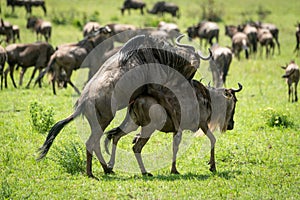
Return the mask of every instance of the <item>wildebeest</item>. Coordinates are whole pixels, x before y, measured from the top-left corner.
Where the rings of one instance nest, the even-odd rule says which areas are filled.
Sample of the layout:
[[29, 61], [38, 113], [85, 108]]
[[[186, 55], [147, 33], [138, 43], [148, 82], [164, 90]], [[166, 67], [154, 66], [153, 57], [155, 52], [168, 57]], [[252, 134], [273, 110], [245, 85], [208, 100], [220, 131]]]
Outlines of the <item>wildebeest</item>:
[[268, 57], [270, 53], [271, 49], [272, 51], [272, 55], [274, 54], [275, 42], [274, 44], [273, 38], [274, 38], [269, 30], [264, 28], [260, 28], [259, 30], [258, 28], [258, 40], [260, 44], [261, 47], [260, 54], [262, 56], [263, 47], [267, 48], [266, 49], [266, 57]]
[[159, 1], [158, 3], [157, 1], [151, 10], [147, 10], [148, 13], [153, 14], [159, 14], [163, 15], [166, 11], [166, 13], [170, 13], [173, 17], [175, 17], [179, 18], [179, 8], [176, 4], [168, 2], [163, 1]]
[[81, 94], [77, 87], [73, 84], [71, 80], [71, 76], [74, 70], [78, 69], [86, 66], [81, 66], [83, 62], [87, 56], [95, 47], [106, 39], [110, 36], [110, 29], [106, 26], [100, 28], [90, 35], [87, 36], [82, 40], [77, 43], [73, 44], [68, 44], [59, 46], [50, 59], [46, 69], [43, 71], [37, 79], [36, 82], [40, 80], [47, 72], [52, 74], [51, 80], [52, 84], [53, 94], [56, 95], [55, 82], [59, 80], [59, 75], [64, 71], [66, 74], [66, 78], [65, 82], [71, 85], [78, 94]]
[[146, 5], [143, 1], [139, 0], [125, 0], [123, 4], [123, 7], [121, 9], [121, 14], [124, 15], [125, 10], [128, 10], [129, 15], [130, 13], [130, 9], [140, 9], [141, 14], [142, 14], [143, 16], [144, 12], [143, 10]]
[[[29, 88], [31, 82], [37, 70], [41, 70], [46, 67], [51, 55], [52, 55], [54, 51], [53, 47], [49, 44], [45, 42], [34, 42], [36, 43], [22, 44], [13, 44], [9, 45], [6, 47], [7, 57], [7, 62], [9, 65], [9, 69], [8, 67], [5, 71], [5, 87], [7, 87], [7, 75], [9, 71], [10, 75], [12, 81], [15, 88], [17, 87], [14, 80], [13, 74], [15, 65], [20, 66], [22, 69], [20, 73], [20, 79], [19, 84], [21, 87], [22, 83], [24, 74], [26, 71], [28, 67], [34, 66], [34, 70], [33, 71], [30, 79], [26, 87], [27, 88]], [[39, 84], [41, 86], [40, 81]]]
[[[290, 101], [290, 95], [293, 103], [298, 101], [297, 92], [297, 87], [299, 80], [300, 76], [299, 69], [298, 65], [293, 61], [292, 61], [286, 66], [282, 66], [283, 69], [285, 69], [285, 73], [282, 77], [282, 78], [286, 78], [286, 81], [288, 85], [288, 101]], [[294, 92], [295, 98], [293, 98], [293, 83], [294, 85]]]
[[[142, 127], [140, 133], [135, 137], [133, 149], [141, 171], [143, 175], [153, 176], [152, 174], [146, 171], [142, 160], [141, 153], [144, 146], [150, 138], [152, 134], [155, 130], [159, 130], [163, 132], [173, 132], [173, 155], [171, 173], [178, 174], [176, 166], [176, 157], [181, 139], [182, 131], [177, 132], [169, 117], [170, 116], [164, 116], [159, 107], [155, 107], [154, 105], [159, 104], [153, 97], [147, 96], [140, 96], [129, 105], [127, 115], [120, 126], [107, 132], [106, 142], [106, 150], [108, 151], [107, 145], [109, 140], [113, 139], [113, 148], [111, 158], [108, 164], [110, 168], [113, 168], [115, 161], [115, 156], [117, 144], [120, 138], [131, 132], [136, 130], [140, 126]], [[211, 127], [219, 126], [220, 130], [224, 132], [227, 130], [232, 130], [234, 126], [234, 121], [233, 119], [237, 100], [235, 94], [235, 93], [241, 91], [242, 87], [239, 83], [239, 90], [221, 88], [217, 89], [213, 88], [205, 88], [200, 82], [193, 80], [191, 83], [196, 95], [198, 103], [200, 115], [199, 121], [197, 122], [197, 129], [201, 128], [203, 132], [207, 135], [210, 140], [211, 144], [210, 171], [216, 171], [214, 152], [215, 144], [216, 140], [210, 128]], [[180, 116], [180, 106], [177, 101], [175, 95], [164, 89], [164, 93], [172, 104], [177, 113], [177, 116]]]
[[280, 54], [280, 45], [278, 37], [279, 37], [279, 30], [276, 26], [276, 25], [269, 23], [256, 22], [252, 25], [256, 26], [256, 28], [259, 28], [268, 29], [272, 35], [277, 45], [278, 49], [278, 53]]
[[297, 52], [297, 56], [298, 55], [300, 48], [300, 23], [298, 23], [297, 25], [296, 34], [295, 32], [296, 38], [296, 46], [294, 52]]
[[0, 68], [1, 84], [1, 91], [3, 87], [3, 83], [4, 69], [5, 63], [7, 59], [7, 54], [5, 49], [1, 46], [0, 47]]
[[239, 25], [238, 27], [238, 31], [243, 32], [246, 34], [251, 45], [250, 47], [251, 47], [250, 49], [252, 53], [256, 53], [257, 51], [258, 34], [257, 32], [258, 32], [257, 28], [253, 26], [252, 26], [249, 24], [242, 24], [244, 25]]
[[[127, 91], [125, 91], [125, 96], [122, 96], [121, 100], [112, 97], [116, 85], [127, 73], [132, 72], [134, 76], [135, 69], [145, 69], [145, 64], [152, 63], [162, 64], [176, 70], [184, 76], [187, 80], [191, 80], [200, 64], [201, 54], [192, 47], [176, 43], [180, 47], [175, 47], [164, 41], [143, 35], [138, 35], [127, 42], [119, 51], [106, 61], [92, 78], [85, 86], [75, 106], [75, 111], [68, 117], [56, 123], [49, 132], [46, 140], [40, 150], [40, 155], [39, 159], [43, 158], [49, 150], [55, 138], [62, 129], [66, 125], [81, 114], [85, 116], [91, 128], [91, 134], [86, 143], [87, 153], [87, 175], [93, 178], [92, 169], [92, 153], [95, 153], [105, 173], [109, 173], [112, 171], [108, 167], [102, 155], [99, 142], [103, 132], [112, 120], [114, 115], [114, 112], [127, 106], [128, 102], [120, 101], [127, 98], [125, 98]], [[152, 79], [159, 75], [163, 81], [162, 85], [172, 84], [175, 80], [168, 80], [168, 74], [160, 73], [158, 74], [145, 73], [136, 75], [134, 83], [141, 79]], [[162, 95], [155, 94], [160, 103], [168, 104]], [[143, 90], [137, 90], [141, 92], [135, 95], [143, 94]], [[204, 59], [209, 59], [211, 56]], [[112, 106], [112, 101], [115, 102]]]
[[51, 22], [45, 21], [39, 18], [32, 16], [27, 19], [27, 23], [26, 28], [28, 29], [32, 29], [36, 32], [37, 38], [38, 41], [39, 39], [39, 34], [44, 37], [47, 42], [51, 38], [51, 34], [52, 28]]
[[222, 85], [226, 83], [226, 77], [228, 73], [229, 69], [232, 59], [232, 54], [231, 49], [230, 49], [226, 47], [222, 47], [217, 45], [213, 45], [211, 49], [213, 54], [213, 56], [209, 63], [210, 63], [210, 69], [211, 69], [214, 86], [218, 88], [219, 87], [224, 86]]
[[1, 18], [0, 21], [0, 35], [4, 35], [6, 37], [5, 41], [6, 43], [10, 43], [10, 41], [14, 38], [13, 25], [12, 26], [9, 22], [5, 21]]
[[188, 27], [187, 32], [190, 40], [194, 38], [199, 37], [200, 41], [200, 46], [202, 46], [202, 39], [205, 39], [206, 41], [205, 45], [206, 47], [208, 42], [210, 45], [214, 45], [213, 44], [212, 40], [215, 38], [216, 39], [216, 43], [218, 43], [219, 39], [219, 29], [218, 25], [215, 22], [203, 21], [198, 24], [199, 25]]
[[160, 21], [157, 27], [159, 31], [164, 31], [168, 34], [168, 38], [172, 40], [174, 43], [174, 39], [178, 37], [180, 34], [180, 30], [178, 25], [174, 23], [169, 23], [162, 21]]
[[231, 38], [232, 42], [232, 50], [235, 56], [237, 56], [238, 60], [240, 59], [240, 53], [243, 49], [245, 52], [245, 56], [247, 60], [249, 57], [249, 49], [250, 45], [248, 37], [245, 33], [241, 32], [239, 32], [237, 26], [231, 25], [226, 25], [225, 28], [225, 35], [229, 36]]
[[101, 27], [99, 23], [97, 22], [88, 22], [84, 25], [83, 30], [83, 37], [85, 37]]
[[44, 0], [7, 0], [7, 6], [11, 6], [12, 7], [12, 11], [14, 14], [14, 7], [17, 6], [21, 7], [24, 6], [26, 10], [27, 14], [30, 14], [31, 16], [32, 11], [32, 7], [38, 7], [39, 5], [43, 9], [45, 16], [47, 12]]

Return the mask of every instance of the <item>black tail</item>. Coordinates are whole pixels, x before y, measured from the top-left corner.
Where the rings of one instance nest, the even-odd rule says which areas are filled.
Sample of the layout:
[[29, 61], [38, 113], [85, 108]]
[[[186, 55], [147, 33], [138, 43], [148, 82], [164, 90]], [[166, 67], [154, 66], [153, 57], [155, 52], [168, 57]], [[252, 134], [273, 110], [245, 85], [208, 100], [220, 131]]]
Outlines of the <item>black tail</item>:
[[105, 146], [105, 150], [107, 154], [110, 154], [109, 149], [108, 149], [111, 139], [113, 139], [114, 135], [118, 134], [121, 130], [118, 126], [117, 128], [115, 128], [105, 133], [106, 137], [104, 142]]
[[45, 75], [45, 74], [49, 72], [53, 72], [53, 64], [55, 64], [55, 57], [52, 57], [52, 55], [49, 61], [48, 65], [39, 75], [35, 81], [34, 86], [39, 82], [41, 82], [41, 80]]
[[58, 122], [53, 126], [49, 132], [45, 141], [43, 145], [43, 146], [38, 149], [39, 153], [39, 157], [37, 159], [38, 161], [44, 158], [48, 152], [54, 140], [59, 133], [64, 127], [66, 125], [78, 116], [81, 112], [79, 107], [77, 107], [76, 111], [70, 116], [67, 118]]

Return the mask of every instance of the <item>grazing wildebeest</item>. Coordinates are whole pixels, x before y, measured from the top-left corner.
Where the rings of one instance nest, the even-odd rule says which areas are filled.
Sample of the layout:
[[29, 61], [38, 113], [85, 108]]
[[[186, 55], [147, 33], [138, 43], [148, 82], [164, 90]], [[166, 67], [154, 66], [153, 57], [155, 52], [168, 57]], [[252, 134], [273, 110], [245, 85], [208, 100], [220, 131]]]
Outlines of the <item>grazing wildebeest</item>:
[[216, 43], [218, 43], [219, 39], [219, 29], [218, 25], [215, 22], [203, 21], [198, 24], [199, 25], [188, 27], [187, 32], [190, 40], [194, 38], [199, 37], [200, 41], [200, 46], [202, 46], [202, 39], [205, 39], [206, 41], [205, 45], [206, 47], [208, 42], [210, 45], [214, 45], [213, 44], [212, 40], [215, 38], [216, 39]]
[[222, 85], [226, 83], [226, 77], [228, 73], [229, 69], [232, 59], [232, 50], [226, 47], [222, 47], [217, 45], [213, 45], [211, 49], [213, 54], [213, 56], [209, 63], [210, 63], [210, 69], [211, 69], [214, 86], [218, 88], [219, 87], [224, 86]]
[[[112, 98], [114, 91], [116, 85], [125, 74], [132, 72], [133, 69], [144, 69], [145, 64], [151, 63], [155, 63], [170, 67], [176, 70], [183, 75], [186, 79], [191, 80], [200, 64], [201, 55], [199, 51], [195, 51], [194, 47], [180, 44], [178, 40], [182, 37], [177, 38], [176, 43], [179, 47], [175, 47], [165, 41], [143, 35], [138, 35], [127, 42], [119, 51], [106, 61], [92, 78], [86, 85], [75, 106], [75, 111], [68, 117], [56, 123], [49, 132], [46, 140], [40, 150], [40, 155], [39, 159], [43, 158], [49, 150], [55, 138], [62, 129], [66, 125], [81, 114], [85, 116], [91, 128], [91, 134], [86, 143], [87, 152], [87, 175], [93, 178], [92, 169], [92, 153], [95, 153], [105, 173], [112, 173], [107, 165], [102, 155], [99, 141], [102, 136], [105, 129], [113, 119], [114, 112], [127, 106], [129, 102], [118, 102], [118, 99]], [[136, 95], [148, 93], [157, 98], [159, 102], [165, 104], [167, 112], [173, 113], [172, 108], [168, 107], [167, 100], [163, 98], [163, 94], [158, 94], [154, 92], [142, 92], [142, 90], [137, 90], [141, 93], [136, 92]], [[172, 80], [168, 80], [168, 74], [157, 74], [145, 73], [141, 76], [136, 75], [134, 83], [139, 79], [151, 79], [155, 76], [160, 75], [167, 79], [163, 84], [164, 85], [168, 83], [172, 84]], [[204, 59], [209, 59], [211, 56]], [[112, 101], [115, 102], [112, 106]]]
[[1, 91], [3, 87], [3, 83], [4, 69], [5, 63], [7, 59], [7, 54], [5, 49], [1, 46], [0, 47], [0, 68], [1, 84]]
[[[176, 156], [182, 136], [182, 131], [177, 132], [169, 117], [164, 115], [160, 110], [160, 107], [154, 107], [154, 105], [159, 104], [154, 97], [147, 96], [139, 96], [129, 105], [127, 115], [120, 126], [106, 133], [107, 136], [105, 140], [106, 151], [108, 151], [107, 145], [109, 140], [113, 139], [113, 148], [111, 158], [108, 164], [112, 169], [115, 162], [115, 156], [117, 144], [120, 138], [133, 131], [137, 130], [138, 127], [141, 126], [141, 132], [135, 137], [133, 149], [141, 171], [142, 175], [152, 176], [152, 174], [146, 171], [142, 160], [141, 153], [144, 146], [150, 138], [152, 134], [155, 130], [159, 130], [163, 132], [173, 132], [173, 155], [171, 173], [178, 174], [179, 173], [176, 167]], [[240, 91], [243, 87], [239, 84], [239, 90], [231, 89], [217, 88], [205, 88], [199, 81], [192, 80], [191, 84], [195, 92], [198, 103], [200, 115], [199, 121], [197, 123], [197, 129], [201, 128], [203, 132], [207, 135], [211, 143], [210, 171], [215, 172], [216, 170], [214, 152], [214, 147], [216, 140], [210, 128], [218, 126], [222, 132], [233, 129], [234, 125], [234, 121], [233, 119], [235, 111], [235, 106], [237, 101], [235, 93]], [[173, 93], [163, 88], [165, 96], [167, 96], [172, 105], [176, 111], [178, 116], [180, 115], [180, 106]]]
[[[111, 30], [111, 35], [115, 37], [112, 37], [112, 38], [115, 42], [124, 43], [128, 41], [131, 38], [136, 35], [135, 31], [138, 29], [133, 25], [129, 24], [119, 24], [113, 23], [111, 24], [107, 24], [107, 25]], [[119, 34], [123, 32], [126, 32], [122, 34]]]
[[57, 82], [61, 81], [59, 77], [63, 70], [66, 74], [66, 78], [65, 82], [71, 85], [78, 94], [80, 94], [80, 92], [76, 86], [72, 83], [71, 78], [73, 71], [86, 66], [82, 66], [83, 62], [87, 56], [95, 47], [106, 39], [110, 36], [110, 29], [106, 26], [100, 28], [90, 35], [87, 36], [82, 40], [77, 43], [73, 44], [68, 44], [59, 46], [50, 59], [46, 69], [43, 71], [37, 79], [36, 82], [41, 80], [42, 77], [48, 72], [52, 74], [51, 80], [52, 84], [53, 94], [56, 95], [55, 84], [56, 80]]
[[256, 53], [257, 51], [258, 32], [257, 28], [253, 26], [252, 26], [249, 24], [242, 24], [244, 25], [239, 25], [238, 27], [238, 31], [243, 32], [246, 34], [251, 45], [250, 47], [251, 53]]
[[268, 29], [272, 35], [277, 45], [278, 49], [278, 53], [280, 54], [280, 45], [278, 37], [279, 37], [279, 30], [276, 26], [276, 25], [269, 23], [255, 22], [257, 23], [252, 24], [257, 28], [259, 28]]
[[[19, 85], [21, 86], [23, 81], [23, 77], [28, 67], [34, 66], [34, 70], [33, 71], [30, 79], [26, 87], [27, 88], [29, 88], [31, 82], [37, 70], [41, 70], [46, 67], [51, 55], [52, 55], [54, 51], [53, 47], [49, 44], [45, 42], [34, 42], [36, 43], [22, 44], [13, 44], [9, 45], [6, 47], [7, 57], [7, 63], [9, 64], [9, 68], [5, 70], [5, 87], [7, 87], [7, 75], [9, 71], [10, 75], [12, 81], [15, 88], [17, 87], [14, 80], [13, 74], [15, 65], [17, 65], [22, 68], [21, 72], [20, 73], [20, 78]], [[41, 84], [39, 81], [39, 86], [41, 86]]]
[[159, 14], [163, 15], [166, 11], [166, 13], [170, 13], [173, 17], [175, 17], [179, 18], [179, 8], [176, 4], [168, 2], [163, 1], [159, 1], [158, 3], [157, 1], [151, 10], [147, 10], [148, 13], [153, 14]]
[[51, 37], [51, 35], [52, 27], [51, 22], [45, 21], [39, 18], [32, 16], [27, 19], [27, 23], [26, 27], [27, 29], [31, 29], [35, 31], [37, 36], [37, 40], [39, 40], [39, 34], [41, 35], [40, 37], [44, 36], [45, 39], [48, 43], [48, 41]]
[[84, 25], [83, 30], [83, 37], [85, 37], [90, 34], [94, 32], [101, 27], [99, 23], [97, 22], [88, 22]]
[[[282, 78], [286, 78], [286, 81], [288, 85], [288, 101], [290, 101], [290, 95], [293, 103], [298, 101], [297, 92], [297, 87], [299, 80], [300, 76], [299, 69], [298, 65], [293, 61], [291, 61], [289, 65], [285, 66], [282, 66], [283, 69], [285, 69], [285, 73], [282, 77]], [[295, 98], [293, 98], [293, 82], [294, 84], [294, 92]]]
[[125, 10], [128, 10], [129, 15], [130, 13], [130, 9], [140, 9], [141, 14], [142, 14], [143, 16], [144, 12], [143, 10], [146, 5], [143, 1], [139, 0], [125, 0], [123, 4], [123, 7], [121, 9], [121, 14], [124, 15]]
[[296, 34], [295, 32], [296, 38], [296, 46], [294, 52], [297, 52], [297, 56], [298, 55], [300, 48], [300, 23], [298, 23], [297, 25]]
[[262, 29], [258, 29], [258, 40], [260, 44], [261, 47], [260, 54], [262, 56], [263, 47], [265, 46], [266, 50], [266, 57], [268, 57], [270, 53], [271, 49], [272, 51], [272, 55], [274, 54], [275, 42], [274, 44], [273, 38], [274, 38], [269, 30], [264, 28], [260, 28]]
[[12, 7], [12, 11], [14, 14], [14, 7], [17, 6], [21, 7], [24, 6], [28, 15], [29, 13], [31, 16], [32, 11], [32, 7], [36, 7], [41, 6], [44, 12], [44, 14], [45, 16], [47, 12], [44, 0], [7, 0], [7, 6], [11, 6]]

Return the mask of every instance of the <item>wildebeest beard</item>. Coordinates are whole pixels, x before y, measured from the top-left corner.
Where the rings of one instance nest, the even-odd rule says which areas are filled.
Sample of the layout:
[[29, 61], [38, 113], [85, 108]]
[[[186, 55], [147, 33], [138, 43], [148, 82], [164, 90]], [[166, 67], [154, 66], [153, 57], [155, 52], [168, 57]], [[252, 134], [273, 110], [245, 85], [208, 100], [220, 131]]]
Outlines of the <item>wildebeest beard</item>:
[[191, 80], [200, 64], [200, 59], [194, 51], [188, 48], [175, 47], [165, 40], [163, 40], [149, 36], [139, 35], [127, 42], [124, 46], [120, 51], [120, 55], [119, 60], [120, 65], [126, 68], [133, 68], [144, 64], [155, 63], [160, 64], [171, 67], [177, 71], [184, 76], [187, 80]]

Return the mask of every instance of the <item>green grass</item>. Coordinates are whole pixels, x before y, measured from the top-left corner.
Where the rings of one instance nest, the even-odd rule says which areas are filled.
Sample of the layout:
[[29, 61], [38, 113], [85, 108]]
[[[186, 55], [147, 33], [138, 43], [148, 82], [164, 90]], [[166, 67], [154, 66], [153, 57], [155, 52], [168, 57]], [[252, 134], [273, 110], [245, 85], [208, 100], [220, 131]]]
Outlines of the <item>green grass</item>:
[[[300, 1], [278, 1], [266, 0], [262, 2], [247, 0], [243, 1], [231, 0], [226, 1], [216, 0], [215, 5], [221, 7], [224, 13], [223, 21], [219, 23], [221, 30], [220, 45], [230, 45], [230, 40], [224, 34], [224, 24], [237, 24], [249, 19], [258, 20], [256, 13], [260, 5], [272, 13], [264, 20], [276, 24], [280, 31], [279, 38], [282, 49], [281, 55], [276, 54], [268, 59], [258, 56], [249, 60], [241, 59], [241, 61], [234, 59], [229, 72], [227, 87], [238, 87], [237, 82], [243, 83], [244, 88], [237, 96], [238, 100], [235, 117], [235, 129], [217, 137], [216, 150], [217, 174], [212, 174], [208, 169], [209, 154], [204, 147], [208, 140], [204, 137], [193, 138], [191, 146], [178, 158], [178, 169], [182, 175], [169, 175], [171, 159], [165, 159], [166, 167], [151, 171], [155, 177], [141, 177], [131, 149], [131, 141], [133, 134], [122, 139], [119, 148], [131, 153], [125, 161], [117, 158], [116, 165], [121, 167], [124, 161], [128, 166], [128, 170], [136, 173], [125, 172], [117, 167], [115, 175], [104, 175], [101, 167], [97, 160], [93, 159], [93, 170], [99, 181], [87, 178], [84, 171], [85, 153], [84, 139], [89, 135], [88, 126], [78, 127], [79, 120], [69, 124], [56, 139], [46, 159], [36, 163], [37, 149], [44, 143], [45, 135], [38, 132], [32, 127], [30, 107], [34, 102], [40, 102], [47, 109], [52, 109], [55, 122], [72, 114], [74, 101], [78, 99], [71, 87], [57, 91], [58, 95], [53, 97], [51, 87], [44, 79], [43, 89], [37, 88], [26, 89], [22, 87], [14, 90], [9, 79], [9, 88], [1, 90], [0, 117], [0, 199], [146, 199], [300, 199], [300, 176], [299, 172], [300, 158], [300, 124], [299, 103], [288, 103], [286, 80], [281, 78], [283, 71], [280, 67], [293, 59], [300, 65], [300, 59], [292, 52], [295, 46], [295, 24], [299, 19]], [[195, 0], [187, 2], [173, 0], [180, 5], [181, 19], [173, 19], [167, 15], [163, 18], [146, 14], [142, 17], [137, 10], [122, 17], [118, 9], [123, 1], [86, 1], [72, 0], [55, 1], [47, 1], [48, 15], [44, 18], [51, 20], [55, 13], [63, 13], [66, 18], [81, 21], [84, 15], [91, 17], [97, 10], [99, 22], [103, 24], [111, 22], [132, 23], [140, 27], [162, 19], [177, 22], [184, 33], [187, 26], [197, 23], [201, 16], [201, 3]], [[55, 45], [77, 41], [82, 38], [82, 33], [78, 27], [70, 23], [65, 25], [53, 25], [53, 33], [51, 44]], [[16, 17], [8, 17], [4, 19], [20, 26], [22, 42], [34, 42], [36, 38], [34, 33], [26, 29], [25, 8], [16, 8]], [[158, 153], [165, 148], [171, 153], [171, 134], [154, 134], [144, 149], [145, 155], [148, 151]], [[196, 78], [204, 78], [204, 83], [208, 83], [212, 78], [208, 69], [208, 62], [202, 61], [201, 66]], [[289, 122], [287, 126], [274, 126], [279, 115]], [[123, 112], [118, 113], [117, 120], [113, 121], [109, 128], [116, 126], [122, 119]], [[10, 11], [2, 0], [2, 17], [7, 16]], [[42, 9], [34, 8], [32, 13], [43, 17]], [[26, 73], [24, 82], [29, 81], [31, 69]], [[148, 9], [154, 4], [154, 0], [147, 0]], [[152, 160], [145, 160], [146, 167], [150, 168]], [[248, 17], [240, 14], [250, 10]], [[191, 137], [192, 133], [185, 133], [185, 138]], [[79, 70], [73, 76], [74, 81], [79, 74]], [[15, 80], [19, 78], [16, 71]], [[77, 16], [70, 17], [73, 12]], [[274, 112], [266, 114], [267, 110]], [[197, 45], [199, 41], [193, 41]]]

